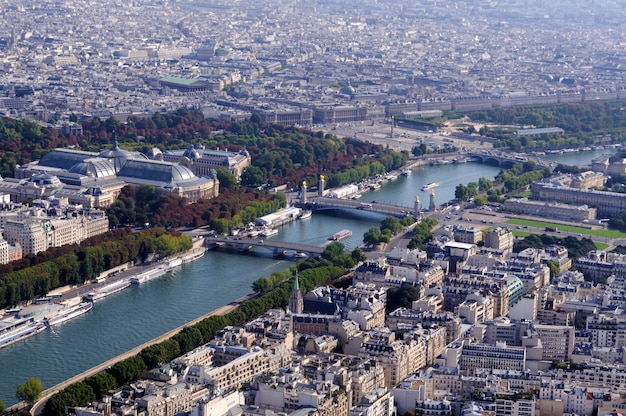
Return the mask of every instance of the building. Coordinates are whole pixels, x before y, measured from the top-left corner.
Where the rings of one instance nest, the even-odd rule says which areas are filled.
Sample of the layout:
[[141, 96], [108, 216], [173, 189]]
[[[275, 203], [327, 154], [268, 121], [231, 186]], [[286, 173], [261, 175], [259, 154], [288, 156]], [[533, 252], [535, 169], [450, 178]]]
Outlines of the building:
[[198, 177], [187, 167], [174, 163], [152, 160], [137, 152], [131, 152], [120, 149], [116, 141], [112, 149], [97, 153], [66, 149], [56, 149], [43, 156], [40, 160], [15, 168], [15, 179], [3, 179], [0, 183], [0, 191], [10, 195], [13, 202], [29, 202], [35, 199], [44, 199], [51, 196], [64, 197], [72, 204], [78, 204], [88, 207], [107, 207], [116, 199], [122, 188], [128, 184], [138, 186], [146, 184], [154, 187], [156, 192], [161, 195], [177, 195], [193, 202], [203, 199], [209, 199], [219, 195], [219, 183], [216, 177], [210, 178]]
[[496, 250], [501, 251], [505, 254], [511, 253], [513, 246], [514, 238], [513, 233], [509, 230], [505, 228], [501, 227], [496, 227], [488, 232], [485, 236], [484, 242], [485, 247], [492, 248]]
[[612, 217], [618, 215], [626, 210], [626, 194], [586, 189], [570, 188], [557, 183], [545, 180], [536, 182], [531, 185], [531, 195], [533, 199], [579, 205], [586, 205], [597, 209], [597, 215], [604, 217]]
[[463, 243], [472, 244], [476, 244], [483, 240], [483, 235], [481, 230], [477, 228], [472, 226], [466, 227], [457, 227], [454, 231], [454, 237], [455, 241]]
[[459, 364], [459, 369], [466, 374], [471, 375], [478, 369], [484, 368], [522, 371], [526, 369], [526, 349], [522, 347], [508, 346], [502, 342], [495, 345], [485, 344], [464, 344], [462, 348]]
[[246, 168], [251, 165], [251, 157], [248, 151], [244, 149], [240, 152], [232, 152], [216, 150], [206, 150], [202, 145], [191, 146], [186, 150], [171, 150], [163, 152], [157, 149], [153, 150], [151, 155], [152, 159], [179, 164], [188, 168], [197, 176], [204, 177], [210, 177], [213, 171], [219, 168], [225, 168], [238, 179]]
[[572, 205], [550, 201], [533, 201], [526, 198], [509, 198], [504, 203], [504, 210], [513, 213], [561, 219], [571, 221], [588, 221], [596, 218], [597, 213], [597, 209], [586, 205]]
[[3, 234], [8, 243], [20, 246], [23, 254], [36, 254], [51, 247], [59, 247], [69, 244], [78, 244], [86, 239], [109, 231], [109, 223], [108, 218], [102, 210], [85, 210], [82, 215], [62, 217], [49, 217], [39, 210], [34, 208], [25, 212], [21, 212], [18, 216], [5, 221]]

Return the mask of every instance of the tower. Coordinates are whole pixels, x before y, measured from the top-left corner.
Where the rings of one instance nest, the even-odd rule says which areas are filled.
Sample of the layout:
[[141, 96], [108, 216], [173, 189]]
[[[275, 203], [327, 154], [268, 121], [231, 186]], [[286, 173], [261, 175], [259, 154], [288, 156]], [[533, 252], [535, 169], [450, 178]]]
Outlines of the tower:
[[324, 194], [325, 179], [324, 175], [320, 175], [319, 181], [318, 184], [318, 196], [323, 196]]
[[303, 181], [301, 187], [300, 195], [301, 203], [303, 205], [307, 203], [307, 182], [305, 181]]
[[434, 212], [436, 208], [435, 199], [435, 192], [433, 187], [430, 191], [430, 199], [429, 210]]
[[294, 280], [294, 284], [291, 292], [289, 301], [288, 305], [288, 309], [291, 313], [295, 313], [297, 314], [302, 313], [303, 309], [303, 298], [299, 288], [299, 283], [297, 271]]

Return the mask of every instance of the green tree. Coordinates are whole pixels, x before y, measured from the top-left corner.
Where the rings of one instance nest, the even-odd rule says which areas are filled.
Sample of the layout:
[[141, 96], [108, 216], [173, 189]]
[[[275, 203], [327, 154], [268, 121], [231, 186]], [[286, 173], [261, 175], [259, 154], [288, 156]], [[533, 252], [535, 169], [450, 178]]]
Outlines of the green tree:
[[257, 187], [265, 183], [263, 171], [259, 167], [255, 166], [249, 166], [242, 172], [241, 179], [241, 185], [253, 187]]
[[397, 218], [390, 216], [389, 216], [384, 219], [381, 222], [380, 228], [381, 232], [384, 232], [385, 230], [389, 230], [392, 235], [397, 233], [402, 230], [403, 226]]
[[6, 406], [2, 400], [0, 400], [0, 414], [4, 413], [4, 412], [6, 408]]
[[25, 384], [18, 384], [16, 391], [16, 396], [19, 400], [24, 401], [31, 405], [35, 403], [41, 394], [43, 390], [43, 384], [38, 378], [30, 377]]
[[115, 378], [111, 374], [104, 372], [85, 379], [85, 383], [91, 387], [97, 398], [101, 398], [105, 394], [112, 390], [114, 390], [117, 386]]
[[107, 371], [116, 379], [118, 386], [123, 386], [132, 381], [139, 379], [147, 368], [143, 360], [138, 356], [133, 356], [115, 364]]
[[369, 246], [374, 246], [378, 244], [381, 240], [382, 239], [382, 235], [381, 231], [379, 227], [371, 227], [368, 231], [364, 233], [363, 240], [364, 244], [368, 245]]
[[156, 191], [153, 185], [141, 184], [137, 190], [135, 196], [136, 204], [138, 208], [142, 208], [156, 200]]
[[219, 167], [217, 170], [217, 177], [219, 181], [220, 191], [224, 189], [228, 189], [235, 190], [239, 189], [239, 184], [236, 177], [227, 169], [223, 167]]

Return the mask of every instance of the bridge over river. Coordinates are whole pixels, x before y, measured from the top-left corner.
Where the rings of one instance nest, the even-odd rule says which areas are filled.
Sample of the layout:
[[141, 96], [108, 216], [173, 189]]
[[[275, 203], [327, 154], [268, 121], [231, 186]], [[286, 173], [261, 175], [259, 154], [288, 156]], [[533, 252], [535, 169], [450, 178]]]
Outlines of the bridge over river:
[[[307, 196], [305, 202], [301, 200], [295, 203], [299, 207], [313, 211], [327, 209], [357, 209], [384, 215], [393, 216], [401, 218], [408, 216], [412, 216], [416, 218], [420, 217], [419, 207], [412, 208], [376, 202], [360, 202], [356, 200], [339, 198], [334, 198], [322, 196]], [[416, 213], [416, 208], [419, 210]]]
[[318, 257], [324, 251], [325, 247], [316, 246], [282, 241], [266, 240], [257, 238], [237, 237], [209, 236], [204, 236], [204, 245], [209, 248], [213, 246], [227, 245], [235, 248], [241, 251], [245, 251], [253, 247], [259, 247], [271, 251], [274, 256], [281, 255], [288, 251], [292, 251], [296, 253], [302, 253], [310, 257]]

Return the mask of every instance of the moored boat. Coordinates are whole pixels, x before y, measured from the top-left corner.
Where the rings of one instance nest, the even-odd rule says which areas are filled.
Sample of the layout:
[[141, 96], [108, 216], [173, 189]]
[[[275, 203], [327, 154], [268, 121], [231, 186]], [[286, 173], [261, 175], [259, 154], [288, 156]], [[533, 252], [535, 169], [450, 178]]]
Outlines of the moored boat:
[[84, 298], [85, 301], [92, 302], [118, 292], [132, 285], [129, 279], [123, 279], [102, 287], [94, 290], [85, 295]]
[[182, 262], [183, 264], [191, 262], [196, 260], [205, 255], [206, 249], [202, 248], [204, 249], [197, 249], [190, 253], [182, 257]]
[[7, 346], [13, 343], [43, 331], [47, 327], [43, 321], [39, 321], [32, 317], [24, 319], [13, 317], [12, 318], [0, 320], [0, 348]]
[[329, 239], [335, 241], [337, 241], [350, 236], [352, 235], [352, 231], [348, 229], [344, 229], [332, 235]]
[[308, 210], [305, 211], [304, 210], [300, 216], [300, 219], [306, 219], [311, 217], [312, 215], [312, 211]]
[[151, 269], [131, 278], [130, 280], [132, 284], [138, 284], [146, 282], [163, 275], [169, 270], [164, 267], [165, 266], [161, 266], [155, 269]]
[[59, 310], [44, 318], [44, 323], [48, 326], [56, 325], [67, 321], [83, 314], [91, 310], [93, 306], [93, 302], [82, 302], [78, 304], [71, 306], [67, 305], [63, 308]]
[[259, 235], [263, 237], [270, 237], [275, 235], [278, 234], [278, 230], [277, 230], [273, 228], [267, 228], [260, 232]]

